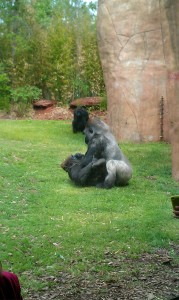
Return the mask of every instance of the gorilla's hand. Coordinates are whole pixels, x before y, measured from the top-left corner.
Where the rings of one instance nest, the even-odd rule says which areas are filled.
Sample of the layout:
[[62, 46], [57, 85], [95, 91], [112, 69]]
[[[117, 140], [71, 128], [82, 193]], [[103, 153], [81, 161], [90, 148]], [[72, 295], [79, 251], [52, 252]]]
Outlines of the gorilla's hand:
[[93, 158], [92, 162], [92, 166], [93, 170], [95, 168], [101, 167], [101, 165], [105, 165], [106, 163], [105, 159], [103, 158], [99, 159]]
[[73, 158], [79, 160], [81, 160], [84, 156], [84, 154], [78, 153], [74, 153], [76, 154], [72, 155]]

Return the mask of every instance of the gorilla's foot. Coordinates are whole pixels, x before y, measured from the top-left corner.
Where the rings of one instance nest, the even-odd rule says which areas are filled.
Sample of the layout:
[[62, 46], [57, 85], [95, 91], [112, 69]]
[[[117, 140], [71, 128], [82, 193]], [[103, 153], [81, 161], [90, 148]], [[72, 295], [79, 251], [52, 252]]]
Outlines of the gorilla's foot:
[[101, 189], [105, 188], [104, 183], [98, 183], [96, 186], [96, 188], [101, 188]]

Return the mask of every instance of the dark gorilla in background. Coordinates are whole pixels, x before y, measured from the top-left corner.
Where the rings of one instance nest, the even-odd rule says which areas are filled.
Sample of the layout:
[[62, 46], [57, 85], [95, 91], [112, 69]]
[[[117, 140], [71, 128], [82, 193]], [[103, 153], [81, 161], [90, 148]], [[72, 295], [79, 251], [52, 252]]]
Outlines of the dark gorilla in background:
[[107, 174], [106, 168], [106, 164], [105, 159], [98, 159], [100, 160], [93, 159], [85, 166], [81, 163], [84, 157], [84, 155], [79, 153], [74, 154], [76, 155], [72, 155], [68, 157], [67, 158], [61, 165], [61, 166], [68, 174], [70, 178], [76, 185], [83, 186], [98, 186], [102, 185]]
[[128, 160], [122, 152], [114, 136], [111, 132], [109, 126], [98, 118], [94, 117], [93, 119], [89, 119], [87, 123], [84, 131], [85, 135], [85, 142], [87, 143], [88, 147], [87, 151], [81, 162], [83, 169], [87, 165], [94, 159], [99, 159], [103, 158], [106, 162], [106, 166], [107, 174], [103, 183], [101, 187], [107, 188], [111, 188], [114, 186], [126, 185], [132, 176], [132, 168]]
[[83, 132], [84, 129], [87, 122], [89, 118], [89, 115], [87, 111], [84, 107], [79, 107], [74, 110], [74, 118], [72, 122], [72, 125], [73, 133], [79, 132]]

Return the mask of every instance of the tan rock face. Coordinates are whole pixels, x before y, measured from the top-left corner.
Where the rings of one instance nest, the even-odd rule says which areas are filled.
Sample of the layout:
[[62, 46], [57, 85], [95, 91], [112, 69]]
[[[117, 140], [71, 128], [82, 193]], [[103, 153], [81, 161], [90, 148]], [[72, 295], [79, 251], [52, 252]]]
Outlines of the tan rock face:
[[[179, 112], [178, 108], [179, 94], [178, 88], [179, 80], [178, 70], [179, 42], [178, 28], [179, 16], [179, 0], [174, 0], [98, 0], [98, 20], [97, 27], [99, 51], [103, 69], [108, 98], [108, 121], [116, 137], [121, 140], [144, 141], [158, 141], [161, 137], [161, 132], [163, 132], [163, 139], [167, 141], [175, 140], [174, 136], [176, 131], [176, 121], [173, 119], [179, 119]], [[162, 95], [164, 99], [163, 120], [161, 123], [160, 102]], [[172, 135], [170, 129], [171, 119], [174, 123], [172, 131]]]
[[165, 53], [167, 69], [168, 73], [167, 79], [167, 83], [166, 87], [168, 100], [170, 121], [170, 130], [172, 146], [172, 173], [174, 178], [179, 181], [179, 1], [177, 0], [166, 0], [164, 2], [164, 7], [162, 15], [162, 19], [163, 29], [166, 39], [166, 49]]

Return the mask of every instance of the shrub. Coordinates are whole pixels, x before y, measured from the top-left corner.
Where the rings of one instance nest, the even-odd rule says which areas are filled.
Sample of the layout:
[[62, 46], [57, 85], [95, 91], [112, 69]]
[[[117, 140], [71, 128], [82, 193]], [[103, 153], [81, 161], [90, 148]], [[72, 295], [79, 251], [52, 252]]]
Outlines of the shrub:
[[23, 116], [28, 110], [34, 99], [35, 100], [36, 100], [40, 98], [42, 91], [38, 88], [34, 86], [22, 86], [24, 87], [19, 87], [15, 89], [11, 90], [11, 97], [14, 104], [15, 104], [18, 116]]
[[4, 110], [9, 111], [10, 107], [10, 89], [9, 82], [10, 82], [8, 77], [4, 70], [4, 68], [2, 64], [0, 64], [0, 109]]

